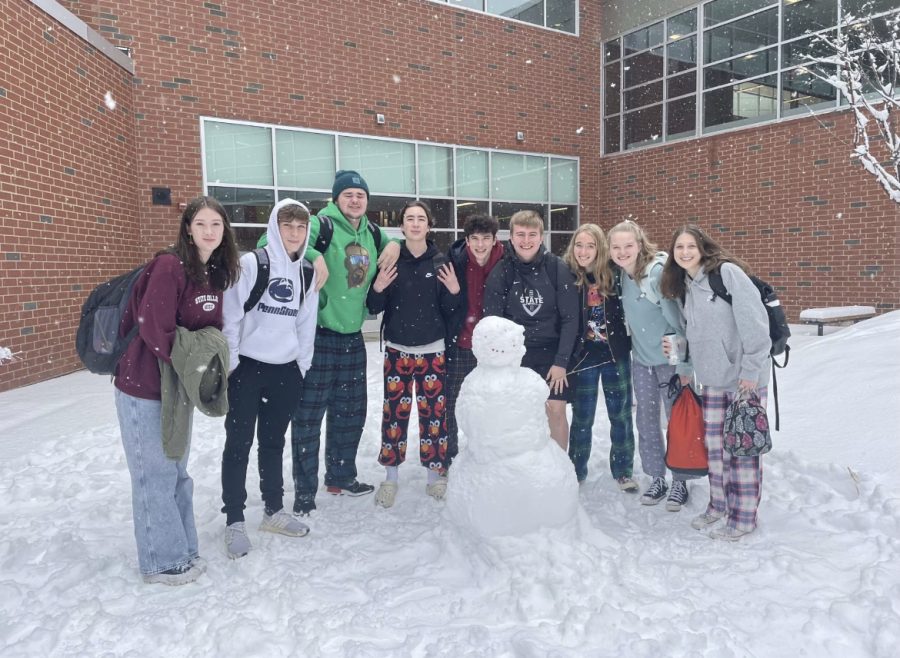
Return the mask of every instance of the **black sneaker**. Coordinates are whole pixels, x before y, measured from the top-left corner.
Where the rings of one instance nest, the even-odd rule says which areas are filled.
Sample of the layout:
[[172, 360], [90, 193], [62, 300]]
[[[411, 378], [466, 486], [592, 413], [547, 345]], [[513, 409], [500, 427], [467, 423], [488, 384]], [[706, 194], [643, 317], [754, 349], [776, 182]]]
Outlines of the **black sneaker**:
[[159, 573], [143, 576], [143, 581], [148, 584], [152, 584], [157, 583], [172, 586], [176, 586], [190, 583], [195, 581], [203, 572], [200, 567], [191, 562]]
[[369, 494], [373, 492], [375, 488], [374, 486], [354, 480], [353, 482], [346, 486], [332, 485], [326, 487], [326, 491], [330, 494], [335, 495], [346, 495], [355, 497]]
[[650, 486], [640, 498], [640, 502], [644, 505], [655, 505], [662, 501], [665, 497], [668, 489], [665, 479], [662, 477], [656, 477]]
[[293, 507], [293, 514], [300, 516], [309, 516], [310, 512], [316, 510], [315, 497], [314, 495], [301, 495], [296, 497]]
[[687, 501], [689, 496], [688, 489], [685, 482], [674, 480], [666, 504], [667, 511], [676, 512], [680, 511], [682, 507]]

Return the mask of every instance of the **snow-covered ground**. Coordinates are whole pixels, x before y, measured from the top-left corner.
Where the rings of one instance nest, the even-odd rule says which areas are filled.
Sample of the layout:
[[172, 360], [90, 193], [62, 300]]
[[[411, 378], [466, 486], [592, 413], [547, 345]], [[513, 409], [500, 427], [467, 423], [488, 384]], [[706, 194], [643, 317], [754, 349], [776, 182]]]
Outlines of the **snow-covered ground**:
[[[424, 492], [425, 471], [413, 462], [403, 465], [397, 505], [389, 510], [376, 509], [371, 496], [355, 499], [320, 496], [309, 537], [292, 539], [255, 532], [261, 513], [255, 469], [251, 467], [248, 518], [254, 550], [240, 561], [228, 561], [221, 548], [220, 453], [224, 438], [222, 420], [196, 415], [190, 468], [202, 554], [209, 560], [209, 572], [194, 584], [173, 588], [139, 582], [132, 530], [129, 482], [108, 379], [82, 372], [0, 395], [0, 602], [0, 656], [755, 656], [898, 656], [900, 634], [900, 311], [820, 336], [795, 336], [789, 368], [778, 372], [782, 430], [774, 436], [775, 450], [766, 457], [760, 529], [737, 544], [719, 543], [690, 528], [689, 519], [703, 509], [708, 491], [704, 482], [693, 483], [688, 507], [678, 514], [640, 505], [637, 496], [618, 493], [608, 472], [608, 424], [599, 412], [590, 474], [579, 495], [591, 527], [575, 538], [547, 533], [486, 542], [462, 532]], [[376, 462], [381, 401], [381, 364], [376, 343], [369, 343], [369, 417], [358, 460], [361, 479], [377, 483], [383, 472]], [[286, 450], [285, 477], [290, 487], [290, 457]]]

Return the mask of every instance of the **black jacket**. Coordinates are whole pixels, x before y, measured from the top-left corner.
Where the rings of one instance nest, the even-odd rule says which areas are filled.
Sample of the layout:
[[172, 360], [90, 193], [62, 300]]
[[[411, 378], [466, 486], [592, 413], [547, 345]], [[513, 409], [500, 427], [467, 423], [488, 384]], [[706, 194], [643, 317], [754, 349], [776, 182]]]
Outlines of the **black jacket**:
[[530, 263], [523, 263], [511, 248], [493, 270], [488, 278], [485, 291], [484, 314], [505, 317], [525, 327], [525, 346], [555, 349], [554, 365], [568, 367], [578, 336], [579, 324], [579, 298], [573, 275], [562, 260], [541, 246], [537, 255]]
[[435, 258], [444, 259], [432, 241], [428, 241], [426, 252], [420, 257], [413, 256], [403, 242], [397, 264], [397, 278], [381, 293], [374, 292], [374, 287], [370, 287], [366, 301], [369, 312], [375, 314], [384, 311], [382, 326], [385, 340], [408, 346], [426, 345], [440, 339], [447, 339], [447, 324], [445, 318], [454, 317], [463, 295], [452, 295], [438, 279]]
[[[626, 327], [624, 311], [620, 296], [616, 295], [609, 295], [604, 298], [604, 311], [608, 341], [614, 361], [621, 361], [627, 359], [631, 350], [631, 339]], [[586, 347], [584, 338], [587, 328], [588, 312], [587, 297], [588, 287], [584, 286], [579, 291], [581, 309], [578, 336], [578, 344], [575, 350], [576, 355], [581, 354]], [[621, 284], [619, 280], [621, 269], [617, 267], [612, 267], [615, 276], [613, 291], [621, 291]]]

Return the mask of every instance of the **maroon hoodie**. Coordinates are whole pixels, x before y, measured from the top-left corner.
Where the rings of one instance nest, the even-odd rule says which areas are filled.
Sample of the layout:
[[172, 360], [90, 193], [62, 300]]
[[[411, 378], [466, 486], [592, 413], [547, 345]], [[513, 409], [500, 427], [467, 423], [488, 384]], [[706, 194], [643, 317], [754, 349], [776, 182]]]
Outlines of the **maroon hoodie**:
[[183, 265], [176, 255], [167, 253], [158, 256], [149, 263], [135, 284], [119, 330], [120, 336], [126, 335], [137, 322], [139, 326], [138, 334], [129, 346], [116, 367], [115, 386], [126, 394], [143, 399], [160, 400], [161, 379], [158, 360], [169, 362], [177, 325], [194, 332], [210, 325], [222, 330], [222, 292], [205, 285], [199, 285], [188, 279]]
[[503, 258], [504, 248], [500, 242], [495, 242], [486, 264], [483, 267], [479, 265], [467, 246], [467, 260], [465, 276], [465, 284], [467, 288], [467, 306], [465, 320], [460, 332], [457, 343], [459, 347], [466, 349], [472, 349], [472, 334], [475, 326], [483, 315], [483, 307], [485, 284], [488, 276], [496, 264]]

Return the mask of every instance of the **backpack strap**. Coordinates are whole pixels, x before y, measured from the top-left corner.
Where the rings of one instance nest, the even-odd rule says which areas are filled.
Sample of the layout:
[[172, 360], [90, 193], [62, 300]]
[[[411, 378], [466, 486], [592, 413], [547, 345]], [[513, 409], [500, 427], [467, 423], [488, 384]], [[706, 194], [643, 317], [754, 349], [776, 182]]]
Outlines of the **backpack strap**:
[[375, 224], [367, 219], [367, 227], [371, 234], [372, 234], [376, 249], [376, 253], [380, 252], [381, 248], [382, 240], [382, 234], [380, 228]]
[[713, 293], [713, 300], [717, 297], [721, 298], [730, 305], [732, 305], [732, 297], [725, 287], [720, 270], [716, 269], [717, 270], [710, 271], [707, 276]]
[[270, 266], [268, 254], [264, 248], [255, 248], [253, 252], [257, 260], [257, 276], [248, 298], [245, 302], [243, 308], [245, 314], [252, 310], [261, 299], [266, 289], [269, 279]]
[[313, 248], [321, 254], [327, 251], [333, 237], [334, 227], [331, 219], [326, 215], [317, 215], [320, 224], [319, 233]]
[[661, 298], [652, 288], [649, 284], [650, 277], [650, 273], [657, 263], [665, 264], [669, 254], [663, 251], [658, 251], [651, 262], [645, 268], [641, 280], [639, 284], [639, 288], [645, 299], [659, 307], [661, 303]]

